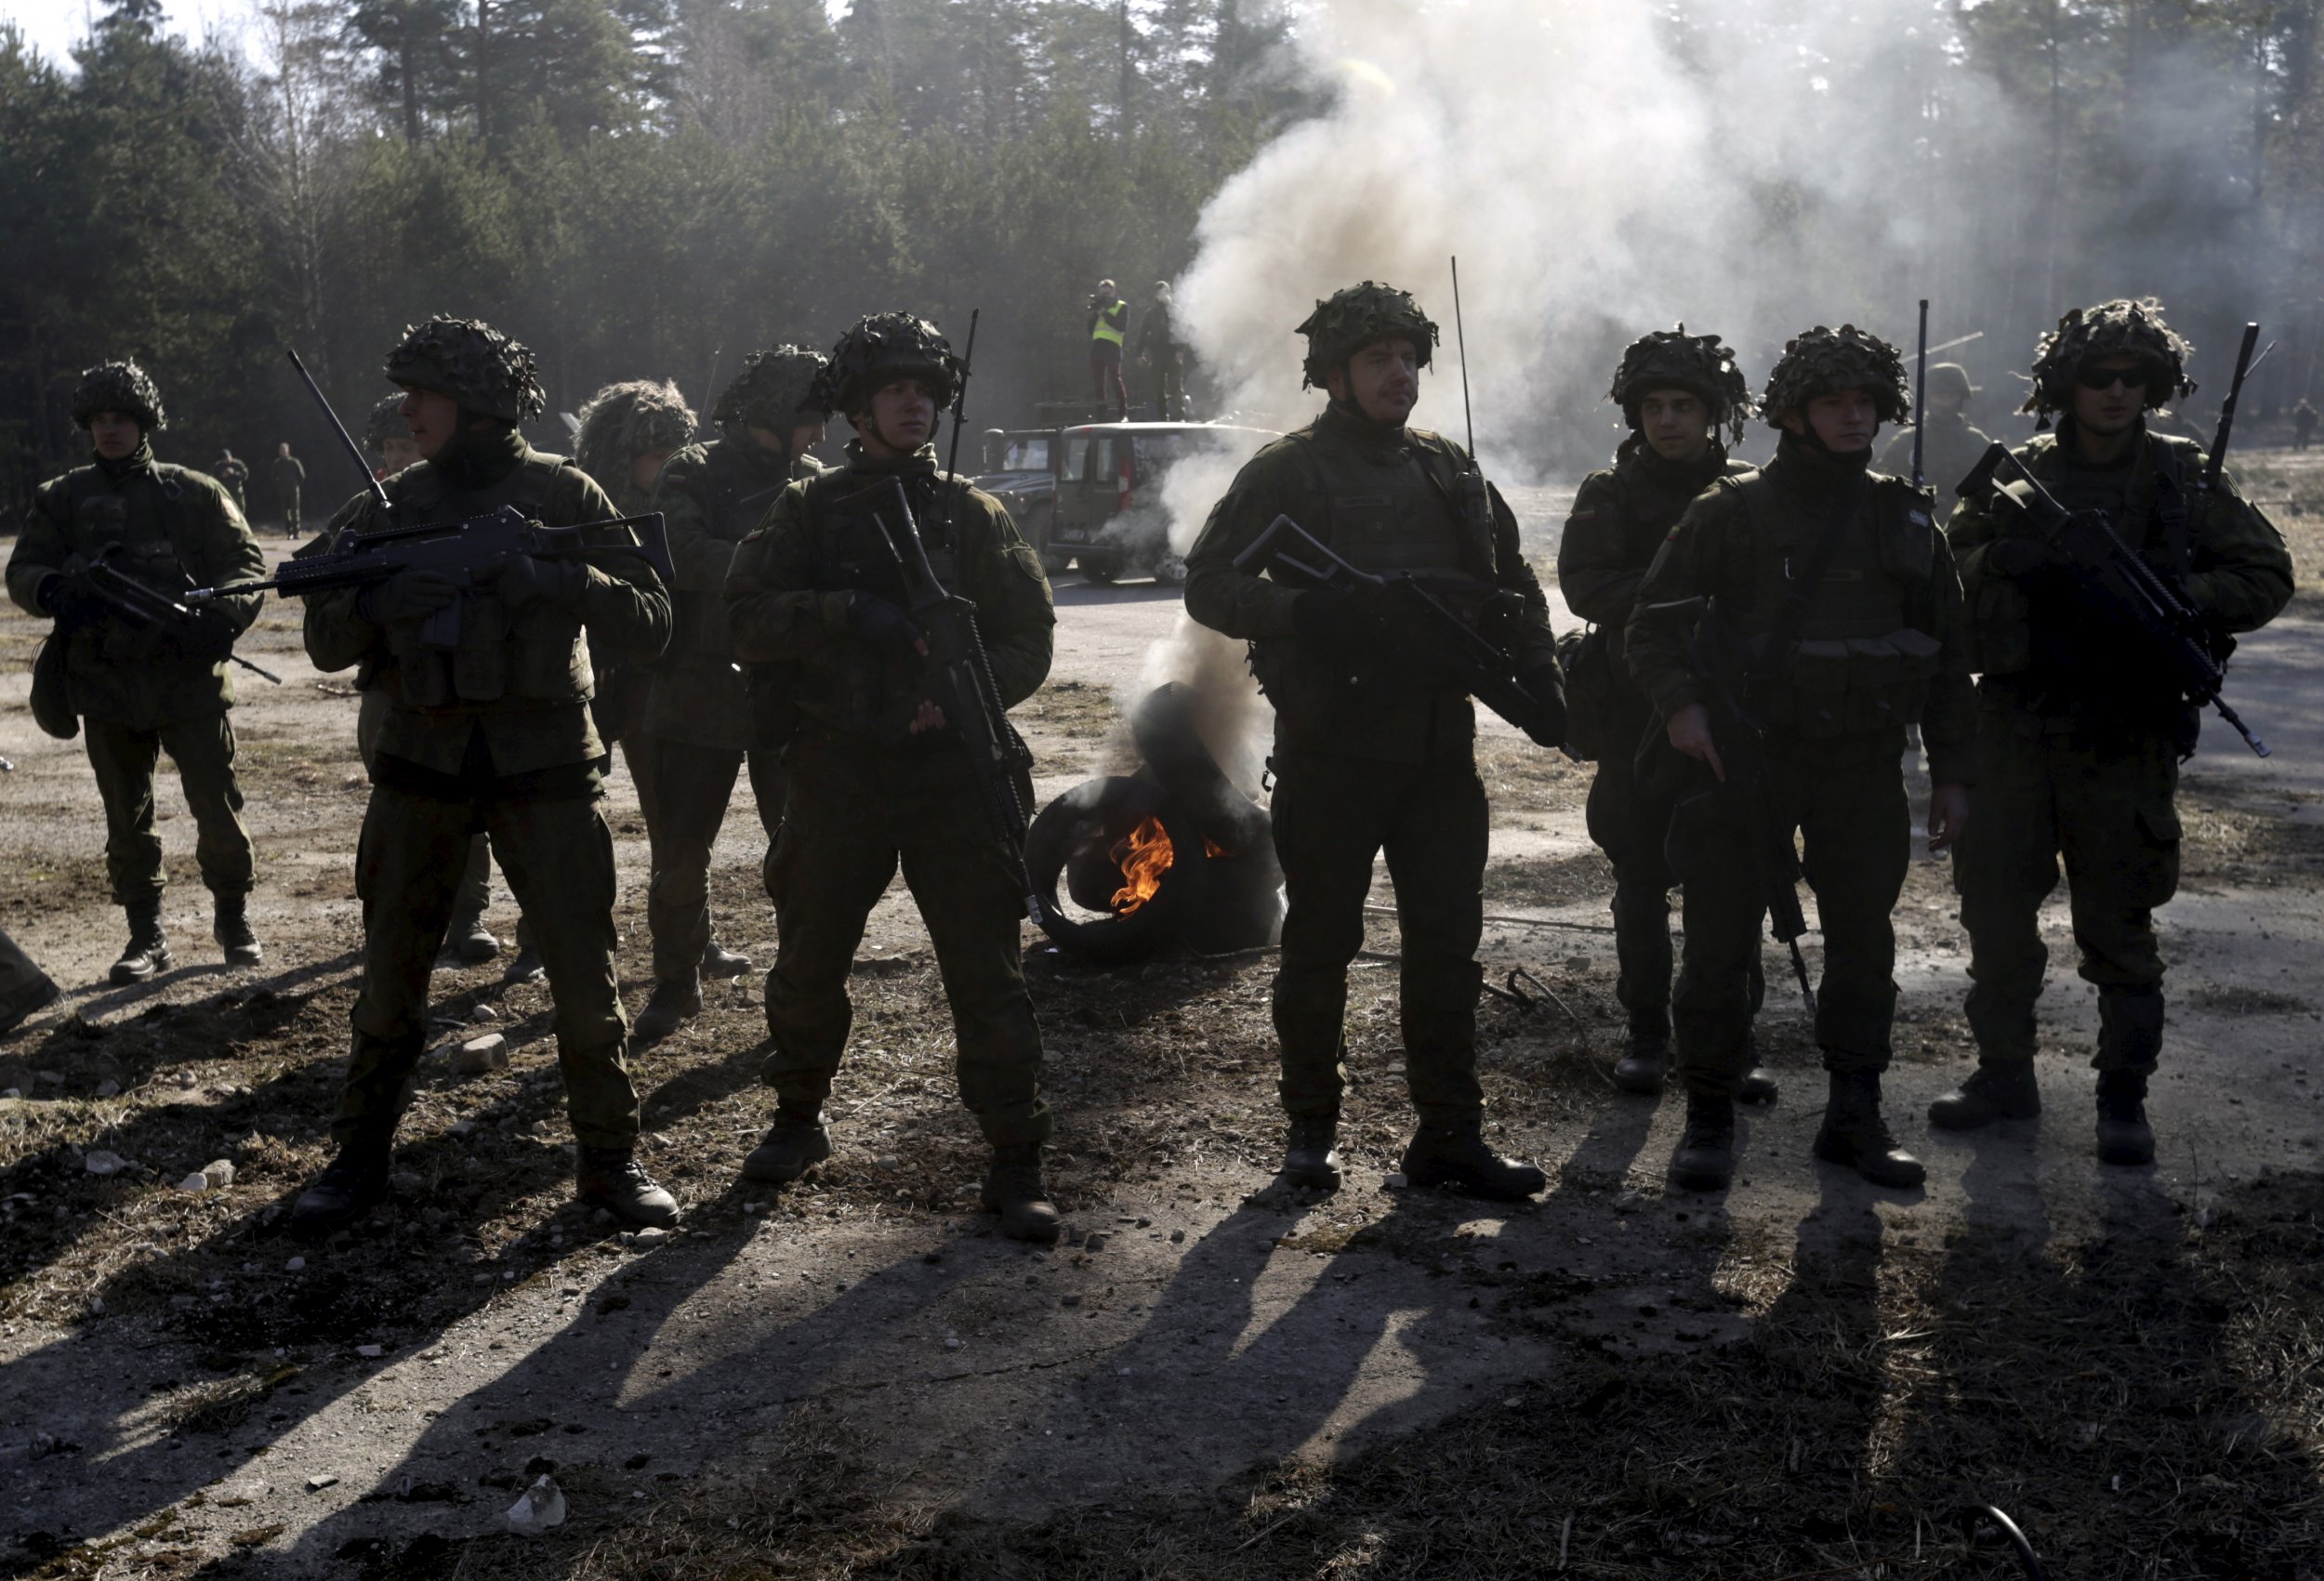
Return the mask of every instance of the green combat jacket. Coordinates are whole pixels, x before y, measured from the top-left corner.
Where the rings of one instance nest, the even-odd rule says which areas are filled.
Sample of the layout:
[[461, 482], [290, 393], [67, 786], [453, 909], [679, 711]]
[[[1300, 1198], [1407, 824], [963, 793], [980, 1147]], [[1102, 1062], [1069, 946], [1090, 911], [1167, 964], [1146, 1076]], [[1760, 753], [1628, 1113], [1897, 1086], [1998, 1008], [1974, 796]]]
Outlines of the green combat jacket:
[[1439, 435], [1417, 428], [1384, 429], [1332, 406], [1313, 423], [1261, 449], [1244, 467], [1212, 510], [1187, 560], [1186, 609], [1197, 623], [1249, 642], [1251, 668], [1275, 709], [1277, 747], [1410, 764], [1472, 750], [1476, 724], [1468, 695], [1408, 677], [1408, 668], [1388, 653], [1352, 663], [1339, 661], [1295, 634], [1292, 611], [1305, 587], [1235, 568], [1234, 560], [1282, 514], [1364, 571], [1411, 573], [1518, 594], [1525, 606], [1513, 671], [1521, 675], [1556, 662], [1545, 596], [1520, 549], [1517, 521], [1497, 490], [1491, 494], [1491, 534], [1472, 533], [1459, 509], [1459, 479], [1468, 463], [1465, 452]]
[[[644, 560], [621, 558], [588, 566], [580, 613], [547, 599], [510, 616], [490, 586], [462, 597], [460, 645], [449, 653], [424, 646], [418, 621], [376, 625], [360, 612], [360, 588], [308, 595], [304, 640], [312, 662], [325, 673], [358, 665], [357, 688], [385, 690], [390, 705], [377, 744], [378, 753], [440, 776], [468, 777], [480, 744], [495, 779], [595, 762], [605, 754], [586, 705], [595, 688], [584, 632], [614, 650], [651, 657], [667, 643], [670, 626], [669, 595]], [[546, 525], [565, 527], [617, 515], [603, 490], [566, 458], [535, 452], [513, 430], [503, 439], [469, 442], [455, 472], [432, 461], [416, 464], [383, 483], [394, 512], [390, 520], [369, 492], [356, 496], [335, 516], [324, 536], [465, 520], [510, 505]]]
[[[792, 461], [744, 433], [685, 448], [671, 456], [655, 481], [651, 507], [663, 513], [676, 575], [672, 586], [675, 628], [669, 648], [650, 683], [643, 727], [649, 733], [692, 745], [740, 751], [758, 744], [750, 685], [739, 669], [723, 592], [737, 545], [758, 526], [791, 481], [819, 476], [825, 468], [808, 455]], [[757, 685], [779, 684], [772, 672], [761, 672]]]
[[[2069, 417], [2054, 434], [2039, 435], [2014, 452], [2067, 509], [2104, 511], [2118, 534], [2221, 633], [2243, 633], [2263, 626], [2286, 606], [2293, 590], [2291, 561], [2282, 539], [2263, 512], [2245, 499], [2224, 470], [2216, 492], [2207, 497], [2198, 486], [2208, 458], [2195, 442], [2146, 431], [2119, 464], [2093, 468], [2077, 459]], [[2192, 750], [2195, 718], [2172, 679], [2117, 647], [2121, 639], [2062, 586], [2034, 587], [1995, 571], [1987, 557], [2001, 532], [1984, 502], [1963, 500], [1948, 527], [1969, 611], [1972, 655], [1987, 701], [2027, 716], [2027, 727], [2048, 734], [2089, 731], [2181, 731], [2184, 747]]]
[[[1922, 458], [1925, 486], [1935, 495], [1941, 520], [1948, 516], [1958, 499], [1957, 485], [1973, 469], [1993, 441], [1963, 416], [1931, 417]], [[1910, 481], [1915, 430], [1908, 426], [1896, 431], [1876, 463], [1878, 470]]]
[[1688, 614], [1654, 608], [1709, 595], [1742, 637], [1767, 636], [1830, 521], [1844, 520], [1839, 544], [1810, 604], [1793, 652], [1755, 663], [1745, 698], [1772, 740], [1813, 743], [1893, 731], [1901, 749], [1904, 727], [1919, 721], [1934, 782], [1971, 784], [1974, 707], [1960, 585], [1945, 538], [1930, 519], [1926, 494], [1900, 480], [1842, 467], [1787, 434], [1767, 468], [1720, 481], [1693, 503], [1673, 527], [1643, 579], [1626, 633], [1631, 673], [1664, 721], [1708, 696], [1684, 653]]
[[1729, 459], [1724, 449], [1714, 442], [1697, 461], [1685, 465], [1670, 464], [1634, 435], [1621, 445], [1613, 467], [1588, 474], [1578, 488], [1559, 544], [1557, 567], [1560, 590], [1574, 613], [1602, 628], [1618, 687], [1627, 693], [1632, 690], [1624, 659], [1623, 631], [1635, 602], [1638, 586], [1670, 530], [1697, 495], [1720, 479], [1750, 471], [1750, 464]]
[[[263, 552], [224, 487], [206, 474], [156, 461], [142, 444], [129, 459], [78, 468], [40, 486], [7, 567], [7, 592], [21, 608], [40, 615], [45, 585], [76, 556], [88, 559], [109, 545], [119, 545], [108, 563], [173, 598], [190, 588], [260, 579], [265, 574]], [[172, 720], [221, 712], [234, 702], [231, 670], [226, 661], [190, 657], [163, 631], [109, 616], [81, 628], [67, 639], [65, 703], [74, 715], [148, 731]], [[210, 606], [240, 633], [256, 621], [264, 595], [251, 594], [215, 600]]]
[[[851, 634], [848, 610], [859, 593], [869, 592], [902, 604], [903, 589], [867, 513], [870, 503], [891, 507], [888, 480], [902, 478], [935, 575], [946, 587], [972, 602], [1002, 706], [1012, 706], [1038, 688], [1051, 665], [1055, 619], [1049, 583], [1004, 506], [963, 479], [940, 472], [931, 444], [899, 464], [874, 460], [852, 441], [847, 466], [790, 484], [772, 506], [763, 523], [734, 549], [724, 592], [736, 658], [746, 664], [783, 663], [796, 665], [795, 698], [802, 730], [901, 744], [901, 722], [927, 694], [923, 661], [900, 644], [874, 645]], [[952, 497], [950, 537], [945, 536], [944, 494]]]

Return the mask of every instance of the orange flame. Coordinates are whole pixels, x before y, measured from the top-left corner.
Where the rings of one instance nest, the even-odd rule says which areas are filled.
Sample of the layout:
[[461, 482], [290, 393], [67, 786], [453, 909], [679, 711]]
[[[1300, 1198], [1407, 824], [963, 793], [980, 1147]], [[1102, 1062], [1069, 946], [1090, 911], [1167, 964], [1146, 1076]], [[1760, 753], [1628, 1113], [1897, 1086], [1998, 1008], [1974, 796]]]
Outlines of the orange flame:
[[[1154, 897], [1175, 859], [1174, 847], [1158, 816], [1151, 814], [1111, 849], [1110, 857], [1124, 874], [1125, 883], [1113, 896], [1110, 904], [1116, 915], [1128, 916]], [[1226, 856], [1225, 850], [1206, 837], [1203, 842], [1208, 857]]]

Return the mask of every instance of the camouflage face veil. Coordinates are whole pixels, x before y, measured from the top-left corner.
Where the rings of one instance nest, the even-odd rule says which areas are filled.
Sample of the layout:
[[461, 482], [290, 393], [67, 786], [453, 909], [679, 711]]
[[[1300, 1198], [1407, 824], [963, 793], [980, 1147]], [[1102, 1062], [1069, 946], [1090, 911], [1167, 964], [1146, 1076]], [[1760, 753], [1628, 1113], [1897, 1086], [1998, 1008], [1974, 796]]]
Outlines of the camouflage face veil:
[[73, 394], [70, 408], [73, 421], [85, 430], [98, 413], [113, 412], [131, 416], [148, 433], [166, 428], [166, 417], [155, 382], [133, 361], [106, 362], [86, 370]]
[[1330, 374], [1364, 347], [1393, 336], [1411, 338], [1417, 347], [1419, 366], [1428, 367], [1440, 338], [1438, 326], [1426, 316], [1411, 293], [1369, 280], [1317, 302], [1312, 314], [1294, 331], [1309, 340], [1303, 367], [1305, 388], [1325, 388]]
[[950, 404], [957, 390], [959, 366], [945, 336], [931, 323], [907, 312], [896, 311], [865, 317], [840, 337], [813, 386], [814, 398], [827, 409], [852, 414], [862, 411], [872, 394], [886, 383], [916, 376], [928, 383], [940, 407]]
[[1772, 370], [1759, 406], [1769, 427], [1780, 429], [1785, 413], [1803, 409], [1816, 396], [1856, 387], [1871, 392], [1882, 423], [1903, 423], [1910, 418], [1910, 403], [1906, 367], [1899, 349], [1879, 337], [1844, 323], [1837, 331], [1820, 324], [1792, 338]]
[[441, 317], [409, 328], [387, 358], [383, 373], [390, 383], [447, 395], [468, 412], [514, 424], [537, 416], [546, 408], [546, 395], [538, 382], [534, 356], [525, 347], [482, 322]]
[[1616, 372], [1606, 398], [1620, 406], [1631, 428], [1641, 428], [1640, 402], [1657, 389], [1681, 389], [1695, 394], [1710, 408], [1714, 425], [1723, 425], [1730, 430], [1730, 442], [1740, 442], [1751, 408], [1750, 390], [1732, 352], [1716, 335], [1689, 336], [1683, 323], [1670, 331], [1652, 332], [1631, 344]]
[[2160, 302], [2153, 298], [2122, 298], [2067, 312], [2040, 342], [2032, 367], [2033, 388], [2020, 410], [2038, 416], [2044, 428], [2054, 414], [2071, 410], [2075, 382], [2087, 363], [2121, 356], [2135, 356], [2150, 368], [2146, 404], [2147, 410], [2160, 410], [2173, 396], [2184, 401], [2198, 389], [2185, 371], [2194, 348], [2164, 323]]
[[675, 385], [667, 381], [636, 380], [610, 385], [598, 390], [578, 413], [579, 426], [575, 441], [575, 458], [584, 471], [601, 481], [625, 478], [640, 455], [678, 450], [691, 441], [695, 428], [694, 415]]
[[819, 386], [830, 361], [817, 351], [786, 343], [770, 350], [749, 353], [738, 375], [720, 392], [710, 416], [720, 427], [755, 426], [784, 433], [801, 423], [822, 421], [833, 408]]

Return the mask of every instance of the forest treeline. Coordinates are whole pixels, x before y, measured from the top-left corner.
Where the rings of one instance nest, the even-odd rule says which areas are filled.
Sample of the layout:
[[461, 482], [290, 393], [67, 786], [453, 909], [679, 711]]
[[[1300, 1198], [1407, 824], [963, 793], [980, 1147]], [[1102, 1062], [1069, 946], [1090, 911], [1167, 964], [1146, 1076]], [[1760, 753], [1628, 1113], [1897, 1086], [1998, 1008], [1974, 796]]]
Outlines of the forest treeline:
[[[9, 498], [82, 454], [64, 406], [77, 370], [102, 358], [134, 354], [154, 371], [171, 407], [164, 455], [195, 465], [290, 438], [313, 467], [326, 439], [282, 356], [297, 347], [351, 416], [380, 393], [378, 358], [406, 322], [438, 311], [486, 317], [535, 348], [556, 411], [613, 378], [672, 375], [698, 403], [746, 350], [789, 336], [825, 343], [857, 313], [908, 303], [958, 331], [981, 307], [980, 395], [987, 421], [1007, 421], [1033, 399], [1082, 392], [1083, 298], [1107, 274], [1141, 307], [1145, 284], [1187, 264], [1203, 203], [1270, 138], [1329, 102], [1290, 46], [1317, 0], [269, 0], [250, 48], [195, 47], [165, 29], [161, 0], [111, 0], [68, 63], [48, 62], [0, 27], [0, 204], [11, 255], [0, 288], [0, 493]], [[1857, 25], [1912, 27], [1932, 67], [1893, 102], [1896, 138], [1990, 160], [1974, 117], [2006, 116], [2014, 177], [2062, 231], [2007, 265], [2027, 306], [2044, 301], [2059, 251], [2173, 238], [2172, 308], [2203, 323], [2268, 315], [2288, 337], [2259, 399], [2289, 402], [2315, 375], [2323, 188], [2316, 0], [1908, 0]], [[1738, 26], [1785, 28], [1782, 7], [1727, 11], [1712, 0], [1663, 0], [1675, 51], [1715, 47]], [[1819, 224], [1768, 191], [1770, 226]], [[1459, 7], [1419, 5], [1414, 26], [1458, 25]], [[1982, 172], [1956, 173], [1946, 191], [1972, 195]], [[1801, 38], [1799, 71], [1818, 69], [1815, 38]]]

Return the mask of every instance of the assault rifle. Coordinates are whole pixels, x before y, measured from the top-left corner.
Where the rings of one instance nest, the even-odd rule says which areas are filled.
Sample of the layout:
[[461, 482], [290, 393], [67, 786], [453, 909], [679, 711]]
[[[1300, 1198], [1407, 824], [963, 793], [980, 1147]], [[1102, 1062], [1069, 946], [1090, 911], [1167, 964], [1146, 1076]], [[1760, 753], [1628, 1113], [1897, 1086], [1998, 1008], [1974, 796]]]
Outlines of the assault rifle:
[[1736, 658], [1741, 644], [1727, 632], [1715, 599], [1701, 598], [1647, 606], [1649, 612], [1684, 621], [1684, 652], [1691, 670], [1708, 693], [1706, 701], [1714, 746], [1725, 775], [1715, 790], [1739, 828], [1757, 874], [1774, 937], [1788, 947], [1794, 974], [1808, 1012], [1815, 1014], [1816, 999], [1799, 942], [1808, 926], [1795, 888], [1802, 871], [1789, 822], [1776, 809], [1761, 728], [1746, 706], [1741, 680], [1746, 666]]
[[1453, 585], [1444, 580], [1435, 586], [1410, 573], [1382, 576], [1358, 570], [1285, 515], [1280, 515], [1233, 561], [1238, 571], [1287, 570], [1319, 586], [1345, 593], [1367, 587], [1383, 588], [1405, 628], [1418, 636], [1427, 665], [1443, 674], [1541, 746], [1563, 747], [1560, 733], [1542, 729], [1544, 703], [1517, 679], [1511, 656], [1447, 605], [1438, 589]]
[[1046, 906], [1028, 876], [1023, 854], [1029, 819], [1022, 790], [1029, 790], [1032, 755], [1007, 718], [971, 601], [946, 590], [933, 572], [901, 480], [891, 480], [892, 507], [873, 507], [872, 520], [902, 581], [905, 606], [926, 644], [929, 695], [968, 746], [980, 799], [993, 833], [1006, 849], [1029, 920], [1047, 926]]
[[[470, 594], [487, 587], [502, 567], [521, 556], [596, 562], [622, 559], [645, 560], [667, 584], [675, 577], [660, 512], [555, 528], [529, 520], [514, 507], [506, 504], [494, 512], [464, 520], [390, 528], [365, 534], [345, 533], [329, 550], [284, 562], [271, 579], [191, 590], [185, 597], [195, 601], [263, 590], [303, 595], [378, 585], [407, 570], [420, 570], [446, 577]], [[458, 647], [463, 598], [429, 613], [420, 625], [424, 645], [446, 651]], [[592, 544], [588, 536], [621, 529], [623, 541]]]
[[1456, 255], [1449, 259], [1456, 322], [1457, 351], [1461, 361], [1461, 380], [1467, 443], [1467, 465], [1460, 475], [1461, 510], [1465, 521], [1482, 543], [1491, 542], [1491, 521], [1489, 495], [1477, 456], [1466, 362], [1465, 328], [1462, 316]]
[[[1962, 496], [1981, 500], [2003, 525], [2016, 526], [2061, 553], [2080, 586], [2138, 632], [2144, 648], [2172, 673], [2190, 702], [2215, 709], [2262, 758], [2272, 754], [2220, 694], [2233, 639], [2213, 629], [2151, 565], [2121, 541], [2102, 512], [2067, 510], [2005, 445], [1996, 441], [1961, 485]], [[1995, 481], [1995, 471], [2006, 464], [2025, 491]]]
[[[64, 573], [76, 578], [118, 616], [135, 628], [158, 628], [175, 639], [199, 639], [205, 623], [201, 614], [110, 563], [119, 545], [106, 545], [92, 557], [71, 556], [64, 568]], [[282, 684], [281, 677], [229, 651], [222, 657], [275, 684]]]

